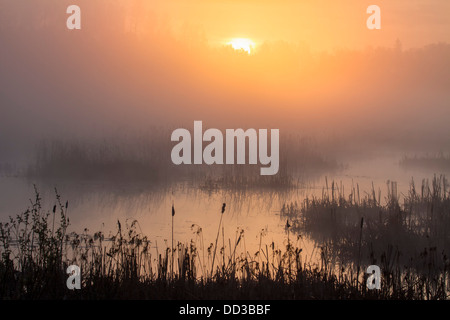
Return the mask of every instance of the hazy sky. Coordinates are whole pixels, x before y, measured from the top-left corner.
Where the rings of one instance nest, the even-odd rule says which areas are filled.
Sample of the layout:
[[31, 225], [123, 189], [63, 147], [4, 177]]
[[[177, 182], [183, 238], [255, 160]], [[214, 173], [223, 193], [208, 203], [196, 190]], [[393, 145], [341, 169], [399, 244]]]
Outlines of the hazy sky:
[[[374, 1], [354, 0], [342, 0], [338, 1], [322, 0], [309, 1], [301, 0], [188, 0], [146, 2], [148, 6], [161, 14], [176, 28], [181, 30], [186, 23], [200, 28], [211, 43], [218, 43], [230, 37], [248, 37], [260, 42], [267, 40], [281, 40], [304, 43], [310, 46], [312, 50], [330, 49], [342, 47], [359, 48], [369, 45], [392, 46], [396, 39], [400, 38], [405, 47], [421, 46], [433, 42], [450, 40], [450, 2], [445, 0], [378, 0]], [[367, 6], [377, 4], [381, 8], [382, 30], [370, 31], [366, 28], [366, 21], [369, 16], [366, 12]]]
[[[365, 1], [359, 0], [328, 1], [210, 0], [76, 0], [82, 11], [82, 30], [69, 32], [66, 27], [66, 8], [73, 0], [0, 0], [0, 148], [3, 156], [22, 142], [54, 136], [84, 135], [118, 133], [139, 129], [148, 130], [153, 124], [174, 128], [192, 125], [194, 120], [203, 120], [206, 126], [277, 128], [290, 128], [301, 134], [308, 132], [323, 132], [345, 134], [353, 138], [369, 136], [380, 140], [398, 138], [414, 141], [418, 138], [450, 140], [448, 125], [450, 93], [450, 1], [426, 0]], [[251, 38], [257, 45], [250, 56], [225, 46], [230, 38]], [[367, 7], [374, 3], [381, 7], [381, 30], [366, 29]]]

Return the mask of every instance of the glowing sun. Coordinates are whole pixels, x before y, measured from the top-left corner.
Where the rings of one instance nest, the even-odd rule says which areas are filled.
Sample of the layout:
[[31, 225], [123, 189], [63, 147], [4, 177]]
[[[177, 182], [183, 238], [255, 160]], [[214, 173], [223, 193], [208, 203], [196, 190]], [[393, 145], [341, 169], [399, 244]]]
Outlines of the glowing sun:
[[243, 50], [249, 54], [250, 54], [252, 49], [253, 49], [254, 45], [253, 41], [249, 39], [245, 38], [233, 38], [228, 44], [232, 46], [233, 49], [238, 50]]

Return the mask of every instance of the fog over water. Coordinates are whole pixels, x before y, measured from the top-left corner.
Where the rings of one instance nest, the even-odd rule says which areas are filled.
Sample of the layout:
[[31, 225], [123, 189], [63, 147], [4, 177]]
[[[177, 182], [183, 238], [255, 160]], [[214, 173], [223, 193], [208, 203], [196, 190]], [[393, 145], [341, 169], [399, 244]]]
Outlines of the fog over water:
[[[412, 178], [419, 183], [424, 179], [449, 172], [448, 157], [450, 150], [450, 35], [441, 31], [430, 37], [420, 34], [421, 42], [413, 42], [412, 31], [387, 35], [376, 45], [352, 46], [349, 38], [341, 48], [332, 42], [308, 43], [307, 39], [289, 33], [289, 39], [272, 36], [260, 40], [251, 54], [236, 51], [221, 41], [224, 31], [216, 25], [212, 27], [218, 35], [208, 35], [207, 29], [186, 24], [185, 28], [178, 27], [182, 20], [164, 19], [165, 5], [159, 2], [154, 11], [138, 1], [133, 1], [137, 9], [121, 10], [123, 3], [104, 7], [104, 2], [79, 1], [83, 10], [83, 30], [68, 33], [63, 22], [66, 0], [54, 5], [16, 1], [0, 0], [0, 219], [5, 219], [26, 209], [34, 195], [33, 183], [41, 192], [48, 210], [54, 205], [54, 187], [70, 204], [69, 215], [73, 227], [79, 231], [86, 227], [93, 231], [103, 227], [105, 231], [114, 229], [117, 219], [137, 219], [143, 231], [162, 243], [170, 237], [170, 211], [173, 202], [176, 209], [176, 238], [188, 242], [194, 235], [193, 225], [201, 226], [208, 241], [214, 241], [222, 203], [226, 203], [225, 238], [234, 238], [237, 228], [247, 229], [249, 247], [258, 245], [261, 230], [268, 229], [267, 241], [278, 240], [281, 244], [285, 239], [284, 222], [279, 215], [282, 204], [294, 201], [302, 202], [306, 196], [321, 195], [326, 182], [342, 183], [348, 191], [356, 184], [369, 193], [373, 187], [386, 193], [386, 181], [398, 181], [399, 192], [406, 193]], [[219, 166], [176, 167], [170, 162], [171, 132], [179, 127], [192, 131], [195, 120], [202, 120], [204, 128], [280, 129], [280, 173], [272, 180], [263, 180], [249, 168], [230, 172]], [[448, 162], [442, 166], [404, 167], [399, 164], [404, 156], [440, 156]], [[439, 15], [441, 24], [448, 25], [448, 18]], [[201, 21], [206, 25], [210, 22], [208, 17]], [[185, 14], [195, 16], [195, 10]]]

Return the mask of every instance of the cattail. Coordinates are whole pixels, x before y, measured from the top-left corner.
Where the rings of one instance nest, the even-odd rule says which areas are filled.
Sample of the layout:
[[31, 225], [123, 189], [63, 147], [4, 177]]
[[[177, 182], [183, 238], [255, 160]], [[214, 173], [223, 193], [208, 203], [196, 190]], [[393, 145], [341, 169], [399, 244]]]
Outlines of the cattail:
[[219, 226], [215, 243], [214, 251], [213, 256], [211, 270], [211, 275], [212, 277], [213, 273], [215, 258], [216, 252], [218, 239], [220, 232], [221, 223], [222, 223], [223, 214], [225, 211], [226, 203], [223, 203], [221, 213], [221, 217], [219, 222]]
[[290, 244], [289, 229], [291, 226], [288, 219], [287, 218], [286, 225], [287, 232], [288, 238], [288, 244], [287, 248], [288, 256], [289, 261], [288, 262], [289, 281], [291, 280], [291, 255], [290, 250], [291, 246]]
[[172, 203], [172, 231], [171, 254], [171, 277], [173, 277], [174, 261], [174, 216], [175, 214], [174, 203]]
[[359, 285], [359, 274], [360, 270], [361, 254], [362, 237], [362, 233], [364, 221], [364, 217], [361, 217], [360, 230], [359, 244], [358, 253], [358, 258], [357, 271], [357, 275], [356, 282], [357, 280], [357, 285]]
[[54, 230], [54, 223], [55, 219], [56, 205], [54, 205], [53, 210], [53, 215], [52, 230], [52, 236], [53, 238]]
[[286, 228], [289, 229], [291, 226], [288, 220], [287, 220], [286, 224]]

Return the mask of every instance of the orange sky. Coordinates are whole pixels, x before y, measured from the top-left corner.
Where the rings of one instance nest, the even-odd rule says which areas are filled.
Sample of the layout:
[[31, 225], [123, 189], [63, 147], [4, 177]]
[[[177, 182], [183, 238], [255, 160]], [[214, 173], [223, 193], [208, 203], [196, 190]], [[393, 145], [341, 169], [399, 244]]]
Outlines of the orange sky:
[[[334, 1], [325, 0], [305, 1], [285, 0], [281, 1], [269, 0], [181, 0], [165, 1], [146, 1], [145, 6], [156, 12], [169, 24], [180, 33], [187, 28], [193, 28], [204, 34], [210, 44], [219, 44], [229, 37], [250, 37], [256, 42], [284, 40], [289, 42], [306, 44], [313, 50], [341, 48], [363, 48], [369, 45], [376, 46], [392, 46], [396, 39], [400, 38], [405, 48], [422, 46], [431, 42], [450, 41], [450, 1], [442, 0], [405, 0], [385, 1], [346, 0]], [[366, 27], [367, 7], [372, 4], [380, 5], [382, 16], [382, 29], [378, 31], [369, 31]]]
[[[11, 136], [40, 137], [48, 133], [60, 135], [72, 132], [86, 134], [149, 127], [153, 124], [176, 126], [192, 125], [194, 120], [202, 120], [211, 127], [227, 127], [293, 128], [302, 134], [308, 131], [347, 132], [349, 136], [362, 136], [361, 131], [378, 138], [381, 132], [391, 136], [393, 127], [406, 136], [418, 128], [428, 135], [432, 134], [448, 141], [450, 50], [450, 1], [424, 0], [394, 0], [387, 1], [343, 0], [339, 1], [201, 0], [76, 0], [82, 11], [82, 31], [70, 31], [65, 27], [66, 9], [74, 0], [0, 0], [0, 52], [0, 101], [4, 115], [0, 121], [0, 147], [2, 138], [10, 144]], [[224, 46], [230, 38], [252, 38], [257, 45], [251, 56], [240, 54]], [[366, 28], [367, 8], [371, 3], [381, 6], [382, 29], [371, 31]], [[393, 47], [399, 38], [404, 50]]]

